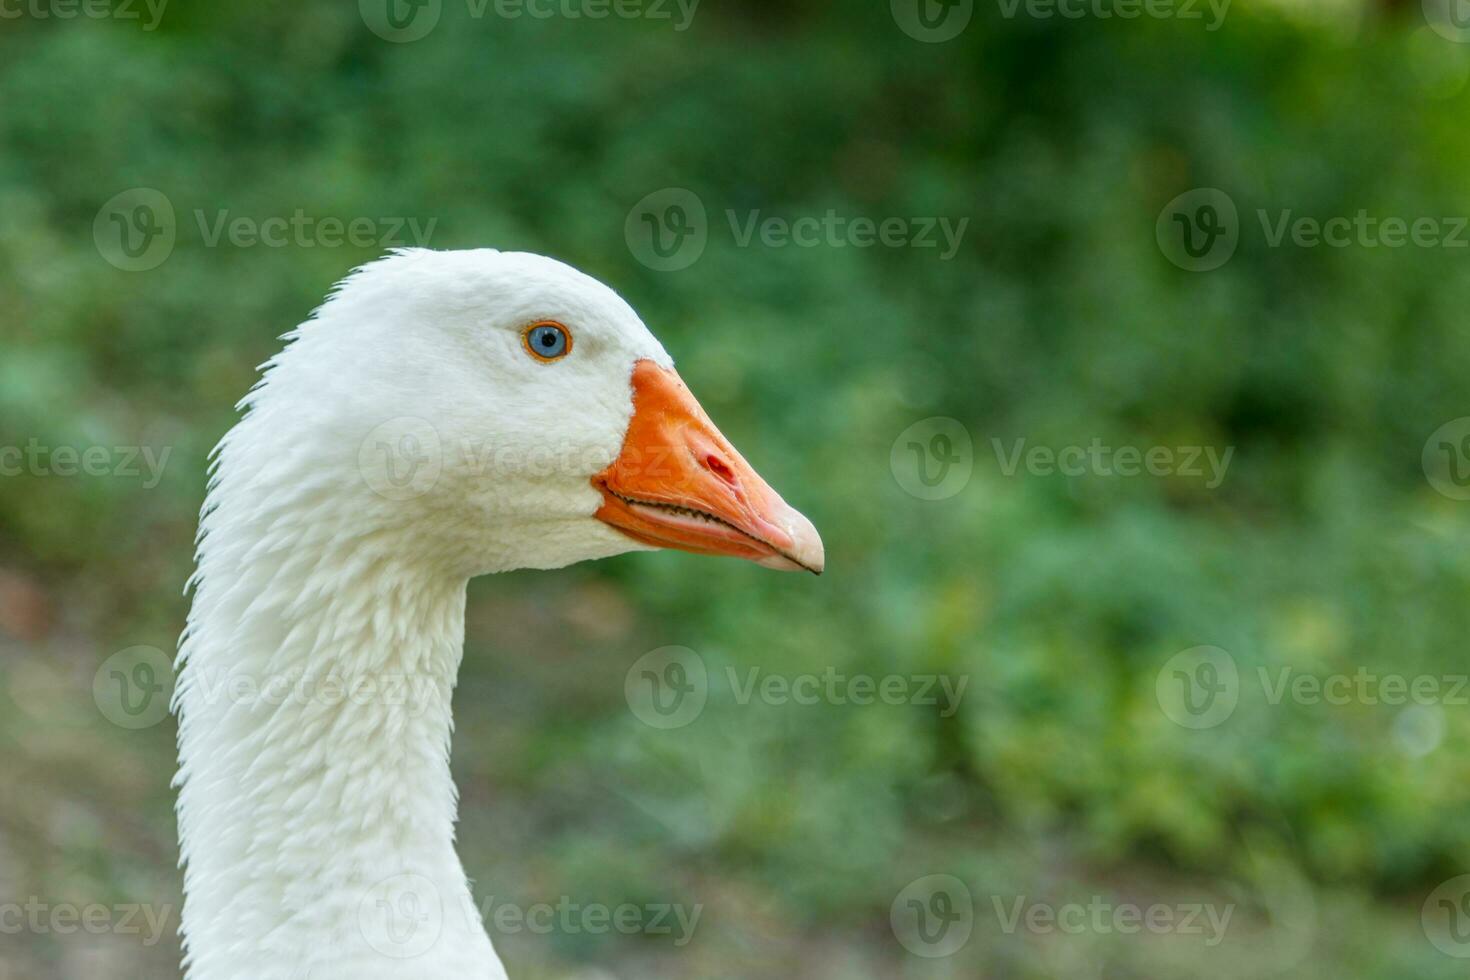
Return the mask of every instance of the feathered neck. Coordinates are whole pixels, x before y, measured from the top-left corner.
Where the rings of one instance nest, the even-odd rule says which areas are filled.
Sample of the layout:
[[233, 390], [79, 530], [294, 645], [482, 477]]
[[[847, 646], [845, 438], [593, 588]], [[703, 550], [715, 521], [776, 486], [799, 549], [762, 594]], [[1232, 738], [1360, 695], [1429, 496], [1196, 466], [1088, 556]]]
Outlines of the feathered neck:
[[449, 771], [450, 701], [463, 644], [465, 577], [408, 562], [393, 535], [355, 536], [305, 507], [281, 511], [230, 494], [218, 473], [203, 527], [192, 611], [180, 654], [178, 811], [186, 890], [183, 924], [189, 980], [367, 980], [405, 976], [503, 978], [505, 974], [477, 917], [452, 841], [457, 799]]

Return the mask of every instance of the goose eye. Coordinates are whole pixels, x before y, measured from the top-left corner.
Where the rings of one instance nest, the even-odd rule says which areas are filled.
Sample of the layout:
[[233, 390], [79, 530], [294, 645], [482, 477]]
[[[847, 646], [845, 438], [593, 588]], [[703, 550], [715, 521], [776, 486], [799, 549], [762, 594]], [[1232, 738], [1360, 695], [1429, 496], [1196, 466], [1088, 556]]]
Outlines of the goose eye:
[[547, 321], [534, 324], [527, 328], [523, 335], [523, 341], [526, 348], [533, 356], [542, 361], [549, 361], [559, 359], [570, 352], [572, 344], [571, 336], [565, 327], [558, 323]]

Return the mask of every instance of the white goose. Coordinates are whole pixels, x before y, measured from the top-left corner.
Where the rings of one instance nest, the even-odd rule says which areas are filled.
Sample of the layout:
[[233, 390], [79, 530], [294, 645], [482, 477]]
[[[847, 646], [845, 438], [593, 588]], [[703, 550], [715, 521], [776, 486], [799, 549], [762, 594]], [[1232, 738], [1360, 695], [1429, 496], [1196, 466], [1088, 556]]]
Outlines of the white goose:
[[178, 812], [186, 897], [182, 922], [189, 980], [479, 980], [506, 976], [474, 906], [453, 841], [457, 795], [450, 773], [451, 694], [462, 652], [466, 582], [475, 575], [518, 568], [551, 568], [628, 551], [667, 547], [747, 558], [776, 569], [822, 571], [824, 549], [812, 524], [782, 501], [720, 434], [674, 372], [671, 359], [630, 307], [609, 288], [559, 262], [530, 253], [409, 251], [372, 263], [351, 275], [269, 364], [217, 451], [200, 529], [193, 603], [180, 651]]

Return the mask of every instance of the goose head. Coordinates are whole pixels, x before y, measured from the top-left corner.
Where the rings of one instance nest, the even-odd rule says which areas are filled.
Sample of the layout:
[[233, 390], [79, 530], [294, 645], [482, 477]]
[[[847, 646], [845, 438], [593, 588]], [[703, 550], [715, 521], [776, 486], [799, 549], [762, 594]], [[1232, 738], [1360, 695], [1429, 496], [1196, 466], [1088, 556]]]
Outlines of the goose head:
[[420, 551], [468, 576], [519, 567], [549, 568], [633, 550], [667, 548], [747, 559], [773, 569], [822, 571], [824, 546], [811, 522], [783, 501], [721, 433], [677, 374], [670, 356], [629, 305], [606, 285], [558, 261], [525, 252], [406, 250], [365, 266], [344, 281], [271, 365], [250, 403], [254, 433], [240, 440], [270, 445], [256, 454], [239, 445], [227, 453], [261, 494], [318, 498], [317, 513], [352, 514], [354, 540], [379, 538], [396, 554]]

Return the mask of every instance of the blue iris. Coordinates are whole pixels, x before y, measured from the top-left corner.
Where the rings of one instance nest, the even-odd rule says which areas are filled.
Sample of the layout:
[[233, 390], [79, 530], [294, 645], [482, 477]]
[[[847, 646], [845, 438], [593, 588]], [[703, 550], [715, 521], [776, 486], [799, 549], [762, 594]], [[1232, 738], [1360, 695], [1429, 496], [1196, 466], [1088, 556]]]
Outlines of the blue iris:
[[528, 343], [533, 352], [542, 358], [557, 358], [566, 353], [569, 345], [568, 336], [564, 328], [553, 324], [542, 324], [532, 327], [528, 334]]

